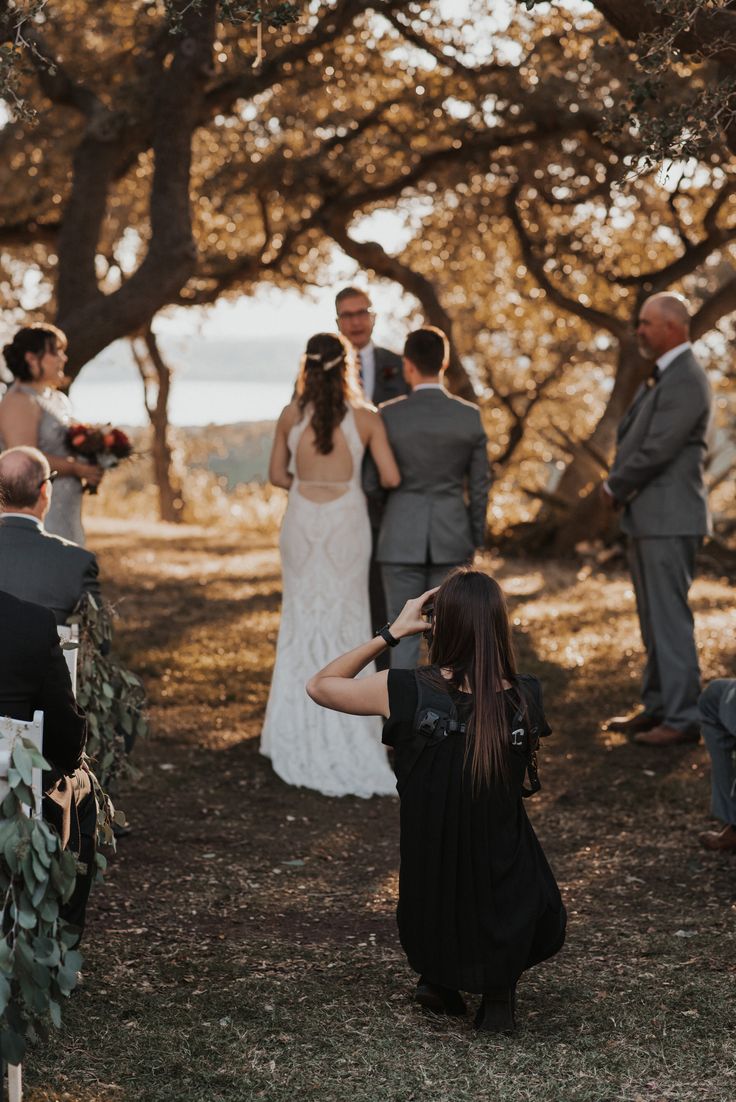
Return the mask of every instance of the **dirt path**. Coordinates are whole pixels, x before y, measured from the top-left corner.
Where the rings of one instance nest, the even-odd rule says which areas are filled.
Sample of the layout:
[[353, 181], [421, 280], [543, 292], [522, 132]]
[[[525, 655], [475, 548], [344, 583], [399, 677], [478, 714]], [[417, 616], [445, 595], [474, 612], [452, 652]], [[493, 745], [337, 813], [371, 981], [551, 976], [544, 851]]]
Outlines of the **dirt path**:
[[[155, 737], [137, 750], [141, 780], [120, 798], [134, 829], [121, 843], [105, 889], [95, 893], [90, 909], [85, 985], [67, 1009], [64, 1034], [35, 1049], [26, 1067], [29, 1101], [64, 1099], [82, 1102], [267, 1099], [498, 1099], [502, 1102], [726, 1102], [736, 1097], [736, 1073], [731, 1044], [736, 862], [699, 851], [694, 835], [707, 824], [707, 759], [702, 747], [655, 753], [602, 733], [599, 720], [634, 704], [640, 657], [630, 587], [625, 575], [605, 577], [560, 564], [498, 563], [494, 567], [512, 602], [522, 668], [541, 676], [555, 733], [542, 762], [543, 791], [528, 808], [560, 880], [571, 917], [568, 945], [557, 962], [531, 973], [520, 991], [521, 1034], [516, 1042], [479, 1042], [469, 1025], [425, 1020], [406, 998], [412, 979], [398, 947], [393, 914], [397, 879], [397, 806], [395, 800], [331, 800], [281, 784], [257, 750], [278, 622], [280, 579], [273, 540], [235, 531], [146, 529], [96, 521], [90, 544], [99, 551], [107, 595], [120, 609], [115, 648], [147, 680]], [[693, 591], [706, 679], [736, 670], [731, 591], [725, 582], [703, 578]]]

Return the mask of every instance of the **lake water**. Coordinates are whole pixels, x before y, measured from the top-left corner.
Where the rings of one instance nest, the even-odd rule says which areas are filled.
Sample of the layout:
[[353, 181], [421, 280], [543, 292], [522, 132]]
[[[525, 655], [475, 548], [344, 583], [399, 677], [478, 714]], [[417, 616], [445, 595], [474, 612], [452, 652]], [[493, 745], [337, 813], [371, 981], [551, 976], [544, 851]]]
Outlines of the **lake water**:
[[[170, 423], [179, 426], [189, 425], [226, 424], [247, 421], [269, 421], [277, 418], [281, 410], [290, 400], [294, 384], [220, 380], [204, 381], [196, 379], [176, 378], [172, 382], [169, 405]], [[87, 381], [82, 378], [74, 384], [70, 393], [75, 417], [84, 422], [136, 426], [148, 424], [141, 382], [133, 379], [129, 382], [109, 381]]]
[[[175, 425], [200, 425], [274, 420], [291, 398], [301, 353], [301, 342], [293, 337], [244, 340], [230, 337], [208, 338], [194, 335], [185, 338], [163, 337], [160, 344], [165, 360], [173, 370], [169, 404], [170, 422]], [[143, 386], [127, 342], [116, 342], [85, 367], [71, 387], [70, 394], [76, 418], [85, 422], [140, 426], [148, 423], [143, 396]]]

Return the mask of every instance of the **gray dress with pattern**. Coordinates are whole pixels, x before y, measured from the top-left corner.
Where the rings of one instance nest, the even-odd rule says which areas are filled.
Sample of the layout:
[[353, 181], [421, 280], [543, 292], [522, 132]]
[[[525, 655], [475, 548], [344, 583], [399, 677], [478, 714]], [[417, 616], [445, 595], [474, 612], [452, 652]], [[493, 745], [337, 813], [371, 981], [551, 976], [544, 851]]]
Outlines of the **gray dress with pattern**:
[[[41, 412], [36, 446], [46, 454], [71, 458], [73, 454], [66, 440], [68, 427], [73, 421], [72, 407], [69, 398], [62, 392], [48, 388], [42, 393], [20, 383], [15, 383], [8, 391], [19, 390], [26, 394], [39, 406]], [[44, 522], [47, 531], [84, 546], [85, 538], [81, 520], [82, 482], [74, 476], [59, 476], [54, 483], [50, 510]]]

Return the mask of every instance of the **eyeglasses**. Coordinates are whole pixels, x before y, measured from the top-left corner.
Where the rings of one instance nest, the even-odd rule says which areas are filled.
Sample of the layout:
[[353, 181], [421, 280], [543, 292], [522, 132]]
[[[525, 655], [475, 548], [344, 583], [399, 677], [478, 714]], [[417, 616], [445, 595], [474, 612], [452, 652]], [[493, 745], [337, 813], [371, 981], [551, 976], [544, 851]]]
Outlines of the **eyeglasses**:
[[41, 480], [41, 481], [38, 485], [38, 489], [40, 490], [45, 482], [53, 483], [58, 476], [59, 472], [56, 470], [51, 470], [48, 476]]
[[353, 319], [365, 319], [374, 316], [374, 312], [367, 308], [362, 308], [364, 309], [353, 311], [346, 311], [337, 314], [338, 320], [343, 321]]

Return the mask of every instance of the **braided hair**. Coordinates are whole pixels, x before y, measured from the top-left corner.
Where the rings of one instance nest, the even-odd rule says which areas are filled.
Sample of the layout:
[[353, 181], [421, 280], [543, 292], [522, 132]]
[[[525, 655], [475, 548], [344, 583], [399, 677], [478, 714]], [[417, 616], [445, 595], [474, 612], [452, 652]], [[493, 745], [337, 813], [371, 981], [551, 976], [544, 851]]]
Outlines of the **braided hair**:
[[321, 454], [328, 455], [333, 449], [333, 433], [346, 414], [349, 400], [353, 395], [353, 386], [351, 377], [353, 366], [352, 352], [349, 345], [339, 335], [331, 333], [318, 333], [309, 339], [302, 361], [300, 374], [297, 383], [297, 404], [301, 413], [310, 405], [313, 410], [311, 425], [315, 435], [316, 448]]

